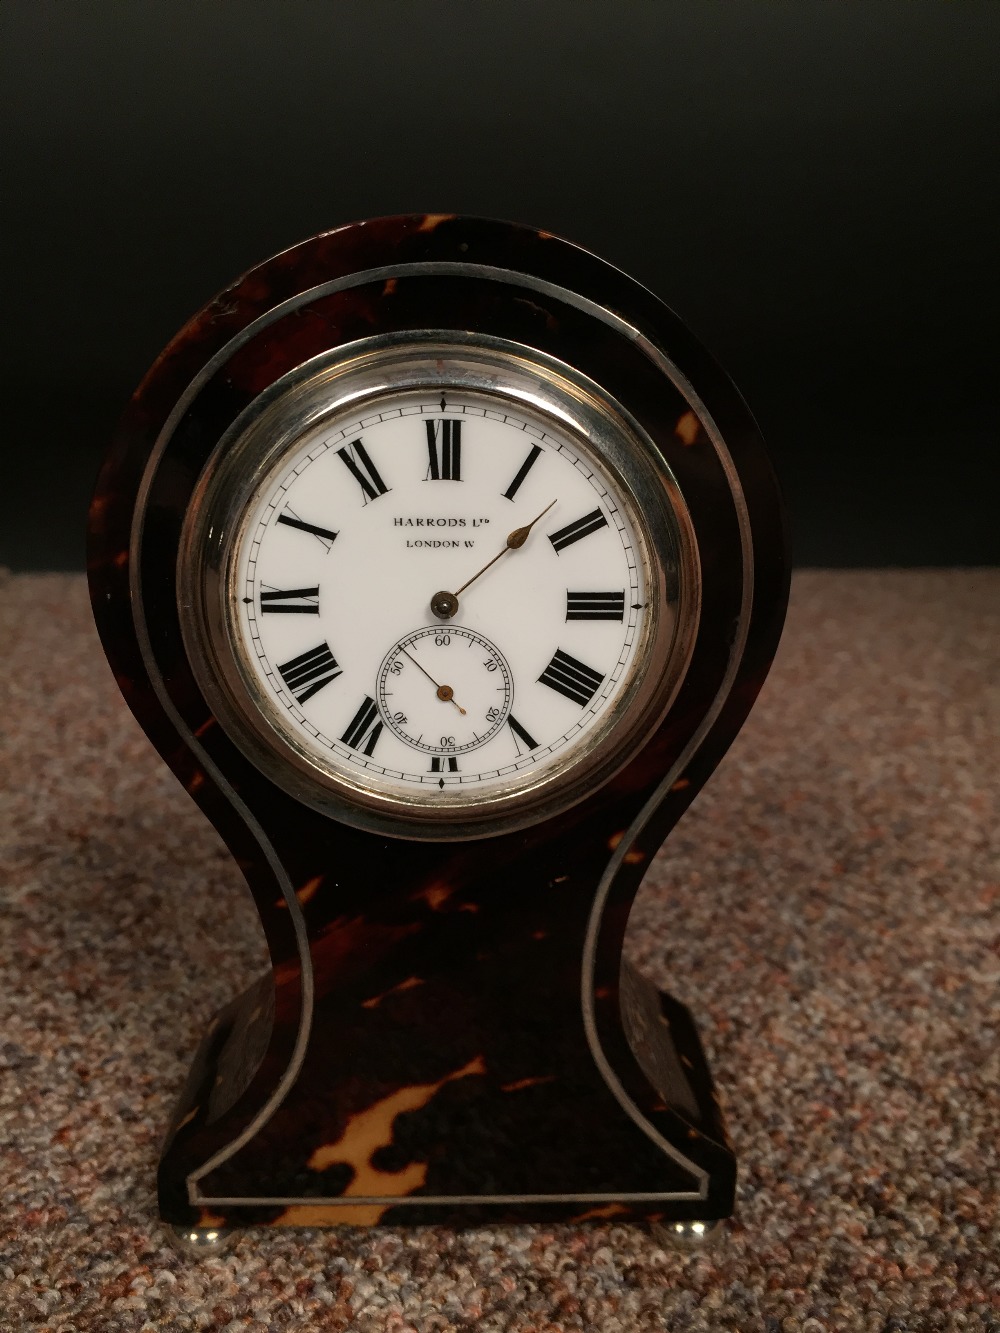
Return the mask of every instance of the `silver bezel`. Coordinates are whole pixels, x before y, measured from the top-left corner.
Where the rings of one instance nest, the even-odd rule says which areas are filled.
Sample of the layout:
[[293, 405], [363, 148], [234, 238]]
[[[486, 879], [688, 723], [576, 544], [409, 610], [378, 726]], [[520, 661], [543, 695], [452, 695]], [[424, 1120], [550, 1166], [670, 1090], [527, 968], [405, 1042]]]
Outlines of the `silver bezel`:
[[[572, 368], [531, 348], [489, 336], [429, 331], [423, 334], [383, 335], [344, 346], [295, 368], [254, 400], [220, 440], [204, 468], [186, 516], [178, 556], [180, 629], [199, 685], [226, 733], [264, 774], [298, 800], [350, 824], [396, 836], [429, 840], [480, 838], [535, 824], [573, 805], [612, 777], [636, 752], [663, 717], [684, 675], [700, 610], [700, 574], [692, 523], [671, 471], [652, 440], [616, 401]], [[344, 413], [371, 409], [377, 399], [432, 388], [513, 402], [572, 436], [574, 447], [612, 481], [634, 531], [644, 565], [650, 605], [630, 667], [617, 696], [582, 742], [537, 774], [515, 775], [505, 790], [398, 793], [383, 790], [360, 770], [357, 776], [329, 770], [300, 741], [283, 711], [259, 686], [233, 622], [238, 601], [236, 556], [258, 497], [302, 437]]]

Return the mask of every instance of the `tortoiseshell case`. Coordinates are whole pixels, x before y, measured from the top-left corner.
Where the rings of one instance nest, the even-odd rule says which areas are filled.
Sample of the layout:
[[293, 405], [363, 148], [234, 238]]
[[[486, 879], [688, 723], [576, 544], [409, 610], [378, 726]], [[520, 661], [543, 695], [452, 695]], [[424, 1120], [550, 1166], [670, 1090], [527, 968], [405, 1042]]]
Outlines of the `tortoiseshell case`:
[[[724, 1218], [732, 1211], [736, 1166], [694, 1026], [686, 1008], [654, 987], [621, 958], [629, 907], [650, 860], [736, 736], [767, 674], [779, 637], [788, 592], [780, 496], [756, 426], [735, 388], [675, 316], [646, 290], [589, 253], [547, 234], [505, 223], [448, 216], [408, 216], [355, 224], [311, 239], [253, 269], [200, 312], [164, 351], [131, 401], [101, 474], [90, 514], [89, 572], [94, 613], [106, 652], [126, 701], [162, 756], [225, 840], [248, 882], [267, 938], [272, 968], [220, 1013], [200, 1048], [168, 1133], [158, 1174], [161, 1216], [181, 1226], [406, 1223], [614, 1218], [671, 1221]], [[567, 812], [524, 830], [475, 841], [415, 842], [352, 828], [295, 801], [248, 761], [211, 714], [198, 688], [181, 636], [176, 587], [179, 532], [206, 459], [233, 418], [280, 376], [310, 358], [378, 331], [485, 329], [578, 367], [626, 406], [666, 457], [693, 519], [703, 597], [690, 664], [669, 714], [618, 775]]]

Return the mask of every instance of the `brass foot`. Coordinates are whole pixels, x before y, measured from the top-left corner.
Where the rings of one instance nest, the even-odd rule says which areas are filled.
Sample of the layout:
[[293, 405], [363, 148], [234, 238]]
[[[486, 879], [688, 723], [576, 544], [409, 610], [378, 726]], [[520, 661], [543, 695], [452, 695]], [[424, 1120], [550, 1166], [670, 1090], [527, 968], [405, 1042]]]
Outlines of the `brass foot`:
[[723, 1220], [702, 1221], [691, 1220], [674, 1222], [655, 1222], [650, 1224], [651, 1235], [664, 1247], [691, 1251], [705, 1248], [716, 1243], [724, 1231]]
[[222, 1253], [234, 1243], [238, 1235], [238, 1231], [212, 1227], [184, 1226], [165, 1223], [165, 1230], [172, 1245], [180, 1251], [191, 1256], [208, 1256]]

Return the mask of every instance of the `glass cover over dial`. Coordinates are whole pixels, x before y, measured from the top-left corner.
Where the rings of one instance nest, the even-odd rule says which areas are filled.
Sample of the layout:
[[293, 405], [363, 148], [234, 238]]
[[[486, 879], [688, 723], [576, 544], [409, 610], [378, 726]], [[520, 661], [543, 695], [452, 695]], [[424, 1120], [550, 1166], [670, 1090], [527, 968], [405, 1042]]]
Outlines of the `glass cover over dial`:
[[663, 676], [675, 625], [667, 582], [677, 585], [676, 563], [664, 575], [663, 532], [651, 532], [629, 479], [571, 416], [497, 385], [404, 383], [341, 396], [331, 406], [317, 389], [297, 416], [276, 400], [245, 433], [255, 442], [226, 449], [195, 547], [219, 543], [217, 613], [231, 666], [229, 696], [257, 735], [277, 737], [302, 773], [342, 798], [386, 810], [460, 816], [557, 784], [584, 759], [604, 756], [651, 678]]

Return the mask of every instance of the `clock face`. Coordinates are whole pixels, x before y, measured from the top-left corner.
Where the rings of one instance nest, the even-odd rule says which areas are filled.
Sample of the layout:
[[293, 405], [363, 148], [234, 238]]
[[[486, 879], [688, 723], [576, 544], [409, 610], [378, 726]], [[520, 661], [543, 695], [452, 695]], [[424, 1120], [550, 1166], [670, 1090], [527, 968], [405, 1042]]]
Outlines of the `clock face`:
[[[499, 383], [470, 385], [454, 372], [436, 384], [380, 386], [356, 402], [324, 402], [322, 389], [312, 389], [313, 409], [269, 430], [267, 413], [252, 433], [265, 451], [256, 468], [243, 465], [243, 490], [223, 552], [221, 617], [245, 713], [252, 704], [255, 732], [278, 740], [302, 768], [347, 796], [430, 818], [484, 810], [558, 781], [609, 740], [652, 669], [655, 630], [665, 628], [664, 589], [646, 527], [628, 482], [572, 419]], [[279, 422], [281, 401], [269, 413]]]

